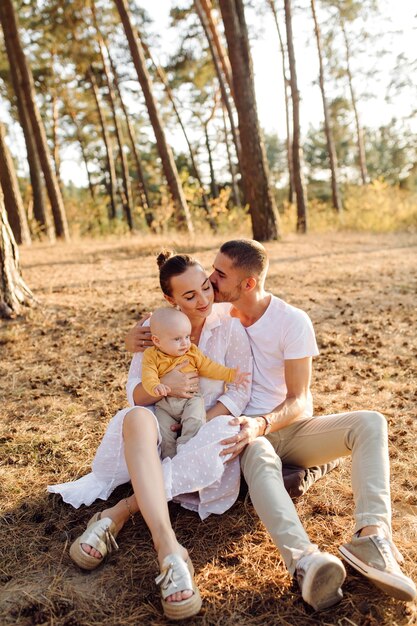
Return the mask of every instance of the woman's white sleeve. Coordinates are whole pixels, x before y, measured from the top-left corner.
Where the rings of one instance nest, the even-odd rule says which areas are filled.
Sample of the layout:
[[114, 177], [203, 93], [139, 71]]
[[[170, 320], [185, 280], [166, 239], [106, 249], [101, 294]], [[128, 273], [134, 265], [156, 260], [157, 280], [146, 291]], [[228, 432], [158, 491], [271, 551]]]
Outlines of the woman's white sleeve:
[[231, 324], [229, 332], [224, 364], [228, 367], [239, 368], [241, 372], [250, 372], [251, 376], [249, 384], [245, 387], [241, 386], [237, 390], [234, 384], [229, 384], [226, 392], [218, 398], [218, 401], [225, 405], [233, 416], [239, 416], [243, 414], [247, 404], [249, 403], [251, 392], [252, 366], [252, 357], [249, 340], [245, 330], [238, 319], [230, 319]]
[[141, 383], [142, 362], [143, 358], [143, 353], [139, 352], [134, 354], [131, 362], [126, 387], [127, 399], [130, 406], [135, 406], [133, 395], [134, 390], [137, 385]]

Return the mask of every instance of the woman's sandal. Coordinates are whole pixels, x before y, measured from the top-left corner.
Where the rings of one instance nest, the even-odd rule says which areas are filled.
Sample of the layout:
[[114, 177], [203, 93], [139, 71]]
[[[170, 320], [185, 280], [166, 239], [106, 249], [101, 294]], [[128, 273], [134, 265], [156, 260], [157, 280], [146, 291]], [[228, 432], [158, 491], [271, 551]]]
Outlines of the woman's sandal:
[[[118, 550], [118, 546], [115, 540], [118, 534], [115, 523], [109, 517], [101, 518], [101, 513], [96, 513], [89, 521], [86, 529], [83, 534], [76, 539], [72, 544], [69, 551], [71, 559], [80, 567], [87, 570], [93, 570], [101, 564], [107, 554], [112, 552], [113, 549]], [[102, 558], [97, 558], [92, 556], [84, 551], [81, 544], [87, 544], [101, 553]]]
[[[170, 554], [164, 558], [161, 569], [161, 573], [155, 580], [156, 584], [161, 587], [162, 604], [164, 615], [171, 620], [181, 620], [195, 615], [200, 611], [202, 603], [200, 593], [193, 580], [194, 573], [194, 569], [190, 559], [185, 560], [177, 554]], [[171, 595], [189, 589], [193, 589], [193, 595], [186, 599], [176, 602], [169, 602], [165, 599]]]

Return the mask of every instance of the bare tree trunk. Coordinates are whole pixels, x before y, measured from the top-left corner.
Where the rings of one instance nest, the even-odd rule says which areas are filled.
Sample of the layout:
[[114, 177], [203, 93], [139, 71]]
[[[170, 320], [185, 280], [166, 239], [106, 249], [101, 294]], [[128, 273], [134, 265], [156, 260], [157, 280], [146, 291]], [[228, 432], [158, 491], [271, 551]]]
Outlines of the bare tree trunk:
[[117, 71], [106, 43], [105, 44], [113, 76], [114, 85], [116, 89], [121, 107], [124, 115], [136, 168], [138, 187], [138, 192], [141, 204], [144, 211], [146, 223], [153, 232], [156, 232], [154, 226], [155, 218], [152, 209], [147, 187], [140, 157], [136, 145], [136, 139], [133, 127], [121, 93]]
[[292, 17], [291, 0], [284, 0], [287, 41], [291, 88], [293, 111], [293, 161], [294, 181], [297, 200], [297, 232], [303, 233], [307, 233], [307, 207], [302, 175], [302, 163], [300, 139], [299, 98], [299, 94], [297, 82], [296, 66], [293, 42], [292, 25]]
[[235, 207], [241, 207], [240, 193], [236, 178], [235, 166], [232, 160], [229, 143], [228, 136], [228, 130], [226, 121], [225, 108], [222, 102], [222, 114], [224, 130], [226, 151], [232, 185], [232, 200]]
[[279, 40], [281, 53], [281, 57], [282, 71], [284, 86], [285, 115], [286, 119], [286, 141], [287, 163], [289, 179], [288, 201], [293, 205], [295, 198], [295, 191], [293, 167], [292, 146], [290, 124], [290, 99], [288, 93], [290, 82], [287, 77], [286, 62], [286, 52], [279, 25], [278, 18], [274, 2], [274, 0], [268, 0], [269, 5], [273, 14]]
[[258, 120], [254, 89], [252, 65], [247, 31], [242, 0], [220, 0], [219, 4], [223, 20], [232, 70], [235, 99], [238, 115], [240, 136], [244, 149], [241, 154], [241, 166], [242, 178], [246, 201], [249, 205], [254, 239], [261, 241], [279, 238], [279, 218], [274, 199], [269, 185], [267, 160]]
[[5, 130], [3, 124], [0, 123], [0, 181], [4, 196], [10, 225], [15, 239], [18, 244], [22, 244], [31, 245], [31, 238], [27, 218], [24, 208], [22, 199], [14, 166], [12, 159], [5, 141]]
[[114, 0], [121, 18], [138, 78], [143, 92], [151, 123], [152, 124], [163, 169], [174, 204], [177, 221], [179, 225], [185, 225], [189, 233], [193, 233], [194, 231], [190, 213], [181, 184], [171, 148], [167, 143], [164, 130], [152, 89], [152, 83], [146, 67], [146, 63], [143, 48], [140, 39], [133, 29], [128, 9], [126, 0]]
[[362, 182], [362, 184], [367, 184], [369, 179], [367, 170], [366, 159], [363, 136], [363, 130], [360, 124], [359, 115], [357, 106], [356, 97], [353, 86], [353, 80], [350, 65], [350, 46], [346, 31], [344, 20], [340, 13], [340, 22], [345, 44], [346, 52], [346, 67], [352, 104], [355, 120], [357, 139], [359, 163]]
[[20, 124], [23, 132], [26, 148], [32, 190], [33, 206], [33, 212], [35, 219], [44, 231], [51, 242], [55, 242], [55, 231], [48, 211], [42, 179], [41, 169], [34, 136], [26, 106], [17, 65], [13, 53], [13, 48], [9, 46], [7, 53], [9, 60], [10, 72]]
[[29, 116], [46, 185], [54, 219], [55, 229], [57, 236], [69, 240], [69, 233], [64, 204], [56, 176], [52, 168], [50, 154], [43, 123], [37, 106], [32, 73], [26, 59], [19, 36], [16, 17], [12, 0], [3, 0], [0, 4], [0, 19], [2, 24], [7, 52], [13, 48], [13, 56], [18, 66], [22, 83], [22, 87]]
[[92, 65], [88, 71], [87, 76], [91, 84], [100, 124], [103, 139], [105, 146], [106, 154], [107, 168], [109, 179], [107, 186], [110, 200], [110, 204], [109, 219], [115, 219], [117, 213], [116, 209], [117, 205], [116, 198], [116, 191], [117, 187], [116, 176], [113, 153], [109, 135], [107, 130], [107, 126], [100, 100], [100, 97], [94, 73]]
[[319, 83], [322, 97], [324, 117], [324, 124], [331, 176], [332, 200], [333, 206], [339, 214], [343, 208], [338, 185], [338, 176], [337, 172], [338, 168], [337, 157], [331, 124], [330, 116], [325, 92], [323, 60], [321, 42], [321, 35], [315, 8], [315, 0], [311, 0], [311, 6], [314, 23], [319, 62]]
[[7, 318], [11, 318], [21, 313], [23, 305], [32, 305], [35, 301], [32, 293], [23, 280], [20, 269], [18, 249], [8, 222], [3, 196], [0, 190], [0, 317]]
[[210, 184], [211, 194], [212, 198], [217, 198], [219, 195], [219, 191], [217, 183], [215, 178], [215, 174], [213, 164], [212, 154], [209, 137], [208, 132], [208, 122], [204, 124], [205, 142], [208, 155], [209, 166], [210, 174]]
[[133, 222], [133, 202], [128, 163], [123, 147], [124, 141], [122, 130], [117, 113], [115, 103], [115, 97], [112, 82], [110, 78], [110, 72], [108, 63], [105, 52], [105, 44], [96, 17], [94, 1], [92, 2], [91, 7], [95, 29], [97, 33], [98, 43], [107, 89], [110, 106], [112, 114], [119, 151], [121, 166], [123, 188], [122, 201], [123, 209], [130, 232], [134, 229]]
[[234, 143], [240, 170], [241, 154], [241, 143], [238, 130], [235, 125], [234, 119], [232, 102], [227, 91], [225, 78], [221, 66], [221, 62], [216, 48], [213, 39], [206, 14], [201, 5], [200, 0], [194, 0], [194, 4], [208, 42], [214, 66], [218, 80], [223, 104], [225, 107], [228, 115], [230, 127]]
[[53, 151], [53, 158], [55, 169], [56, 177], [59, 185], [61, 184], [60, 175], [60, 155], [59, 151], [58, 128], [58, 100], [55, 91], [52, 96], [52, 113], [53, 125], [52, 129]]
[[221, 42], [217, 27], [216, 21], [212, 11], [212, 5], [211, 0], [197, 0], [195, 3], [198, 13], [200, 10], [200, 6], [203, 10], [206, 17], [205, 22], [211, 35], [211, 39], [217, 54], [216, 55], [219, 60], [223, 73], [233, 99], [234, 99], [234, 93], [231, 67], [229, 58], [225, 49]]
[[70, 104], [67, 98], [65, 103], [69, 114], [74, 125], [76, 132], [77, 138], [81, 151], [87, 176], [90, 194], [92, 201], [94, 202], [96, 197], [95, 194], [95, 190], [88, 167], [88, 160], [85, 148], [84, 137], [83, 139], [82, 131], [78, 122], [76, 114], [74, 110]]
[[202, 195], [203, 206], [205, 210], [209, 224], [213, 231], [217, 229], [216, 224], [210, 216], [211, 211], [207, 196], [197, 163], [194, 150], [191, 144], [186, 130], [181, 118], [176, 102], [175, 98], [169, 85], [168, 80], [164, 71], [154, 60], [147, 45], [142, 43], [145, 53], [151, 61], [156, 70], [159, 78], [164, 86], [167, 95], [170, 101], [182, 131], [188, 147], [193, 170], [193, 173], [199, 184]]

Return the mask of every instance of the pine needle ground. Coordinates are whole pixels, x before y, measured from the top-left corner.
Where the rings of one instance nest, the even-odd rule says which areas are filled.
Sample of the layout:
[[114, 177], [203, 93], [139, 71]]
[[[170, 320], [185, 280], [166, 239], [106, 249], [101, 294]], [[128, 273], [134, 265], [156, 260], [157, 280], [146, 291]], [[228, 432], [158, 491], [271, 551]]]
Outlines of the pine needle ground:
[[[76, 510], [46, 492], [46, 484], [74, 479], [88, 472], [92, 456], [111, 416], [125, 404], [124, 388], [129, 362], [123, 343], [124, 335], [140, 315], [161, 303], [154, 255], [166, 241], [135, 238], [112, 241], [84, 241], [60, 246], [36, 245], [21, 251], [24, 277], [43, 305], [0, 327], [1, 458], [0, 615], [0, 624], [71, 626], [165, 624], [153, 579], [158, 570], [148, 531], [139, 517], [135, 526], [128, 523], [119, 536], [120, 549], [92, 574], [77, 569], [68, 557], [68, 547], [102, 503]], [[417, 527], [416, 378], [417, 368], [416, 323], [417, 243], [416, 235], [377, 235], [337, 233], [304, 237], [288, 236], [283, 242], [267, 245], [272, 260], [267, 288], [288, 301], [306, 310], [314, 321], [321, 354], [315, 361], [313, 387], [317, 414], [364, 408], [379, 409], [389, 420], [394, 536], [405, 557], [405, 571], [417, 581]], [[388, 626], [417, 624], [417, 607], [390, 599], [349, 569], [343, 602], [318, 614], [305, 604], [247, 498], [242, 494], [233, 508], [221, 517], [212, 516], [205, 521], [175, 505], [170, 505], [173, 524], [180, 540], [190, 549], [204, 601], [203, 610], [190, 624], [212, 625], [283, 625]], [[331, 553], [351, 535], [353, 505], [349, 480], [350, 460], [314, 486], [296, 505], [311, 538]], [[194, 252], [209, 270], [219, 241], [206, 239], [204, 248], [179, 239], [175, 248]], [[130, 493], [130, 486], [122, 486], [111, 496], [111, 503]]]

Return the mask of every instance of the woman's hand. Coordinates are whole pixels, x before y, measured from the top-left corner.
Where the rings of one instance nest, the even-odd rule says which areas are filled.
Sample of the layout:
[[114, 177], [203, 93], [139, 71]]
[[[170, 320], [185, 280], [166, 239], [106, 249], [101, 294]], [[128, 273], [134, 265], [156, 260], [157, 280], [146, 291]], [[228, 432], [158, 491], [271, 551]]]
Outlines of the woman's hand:
[[263, 418], [261, 418], [261, 421], [255, 417], [240, 416], [232, 419], [229, 423], [232, 425], [240, 424], [240, 432], [232, 437], [219, 442], [226, 447], [220, 452], [220, 456], [232, 455], [227, 461], [228, 463], [239, 455], [243, 451], [245, 447], [263, 433], [265, 426]]
[[127, 351], [132, 353], [139, 352], [143, 352], [147, 348], [153, 346], [151, 339], [151, 334], [149, 326], [143, 326], [144, 321], [148, 319], [152, 314], [145, 314], [137, 323], [128, 333], [125, 339], [125, 346]]
[[247, 387], [250, 382], [251, 377], [251, 373], [249, 372], [241, 372], [239, 368], [236, 368], [236, 372], [234, 381], [233, 381], [237, 389], [241, 386], [245, 388]]
[[197, 372], [183, 372], [182, 368], [189, 364], [189, 360], [185, 360], [168, 373], [161, 377], [161, 382], [171, 388], [170, 396], [182, 398], [192, 398], [199, 389], [199, 380]]

